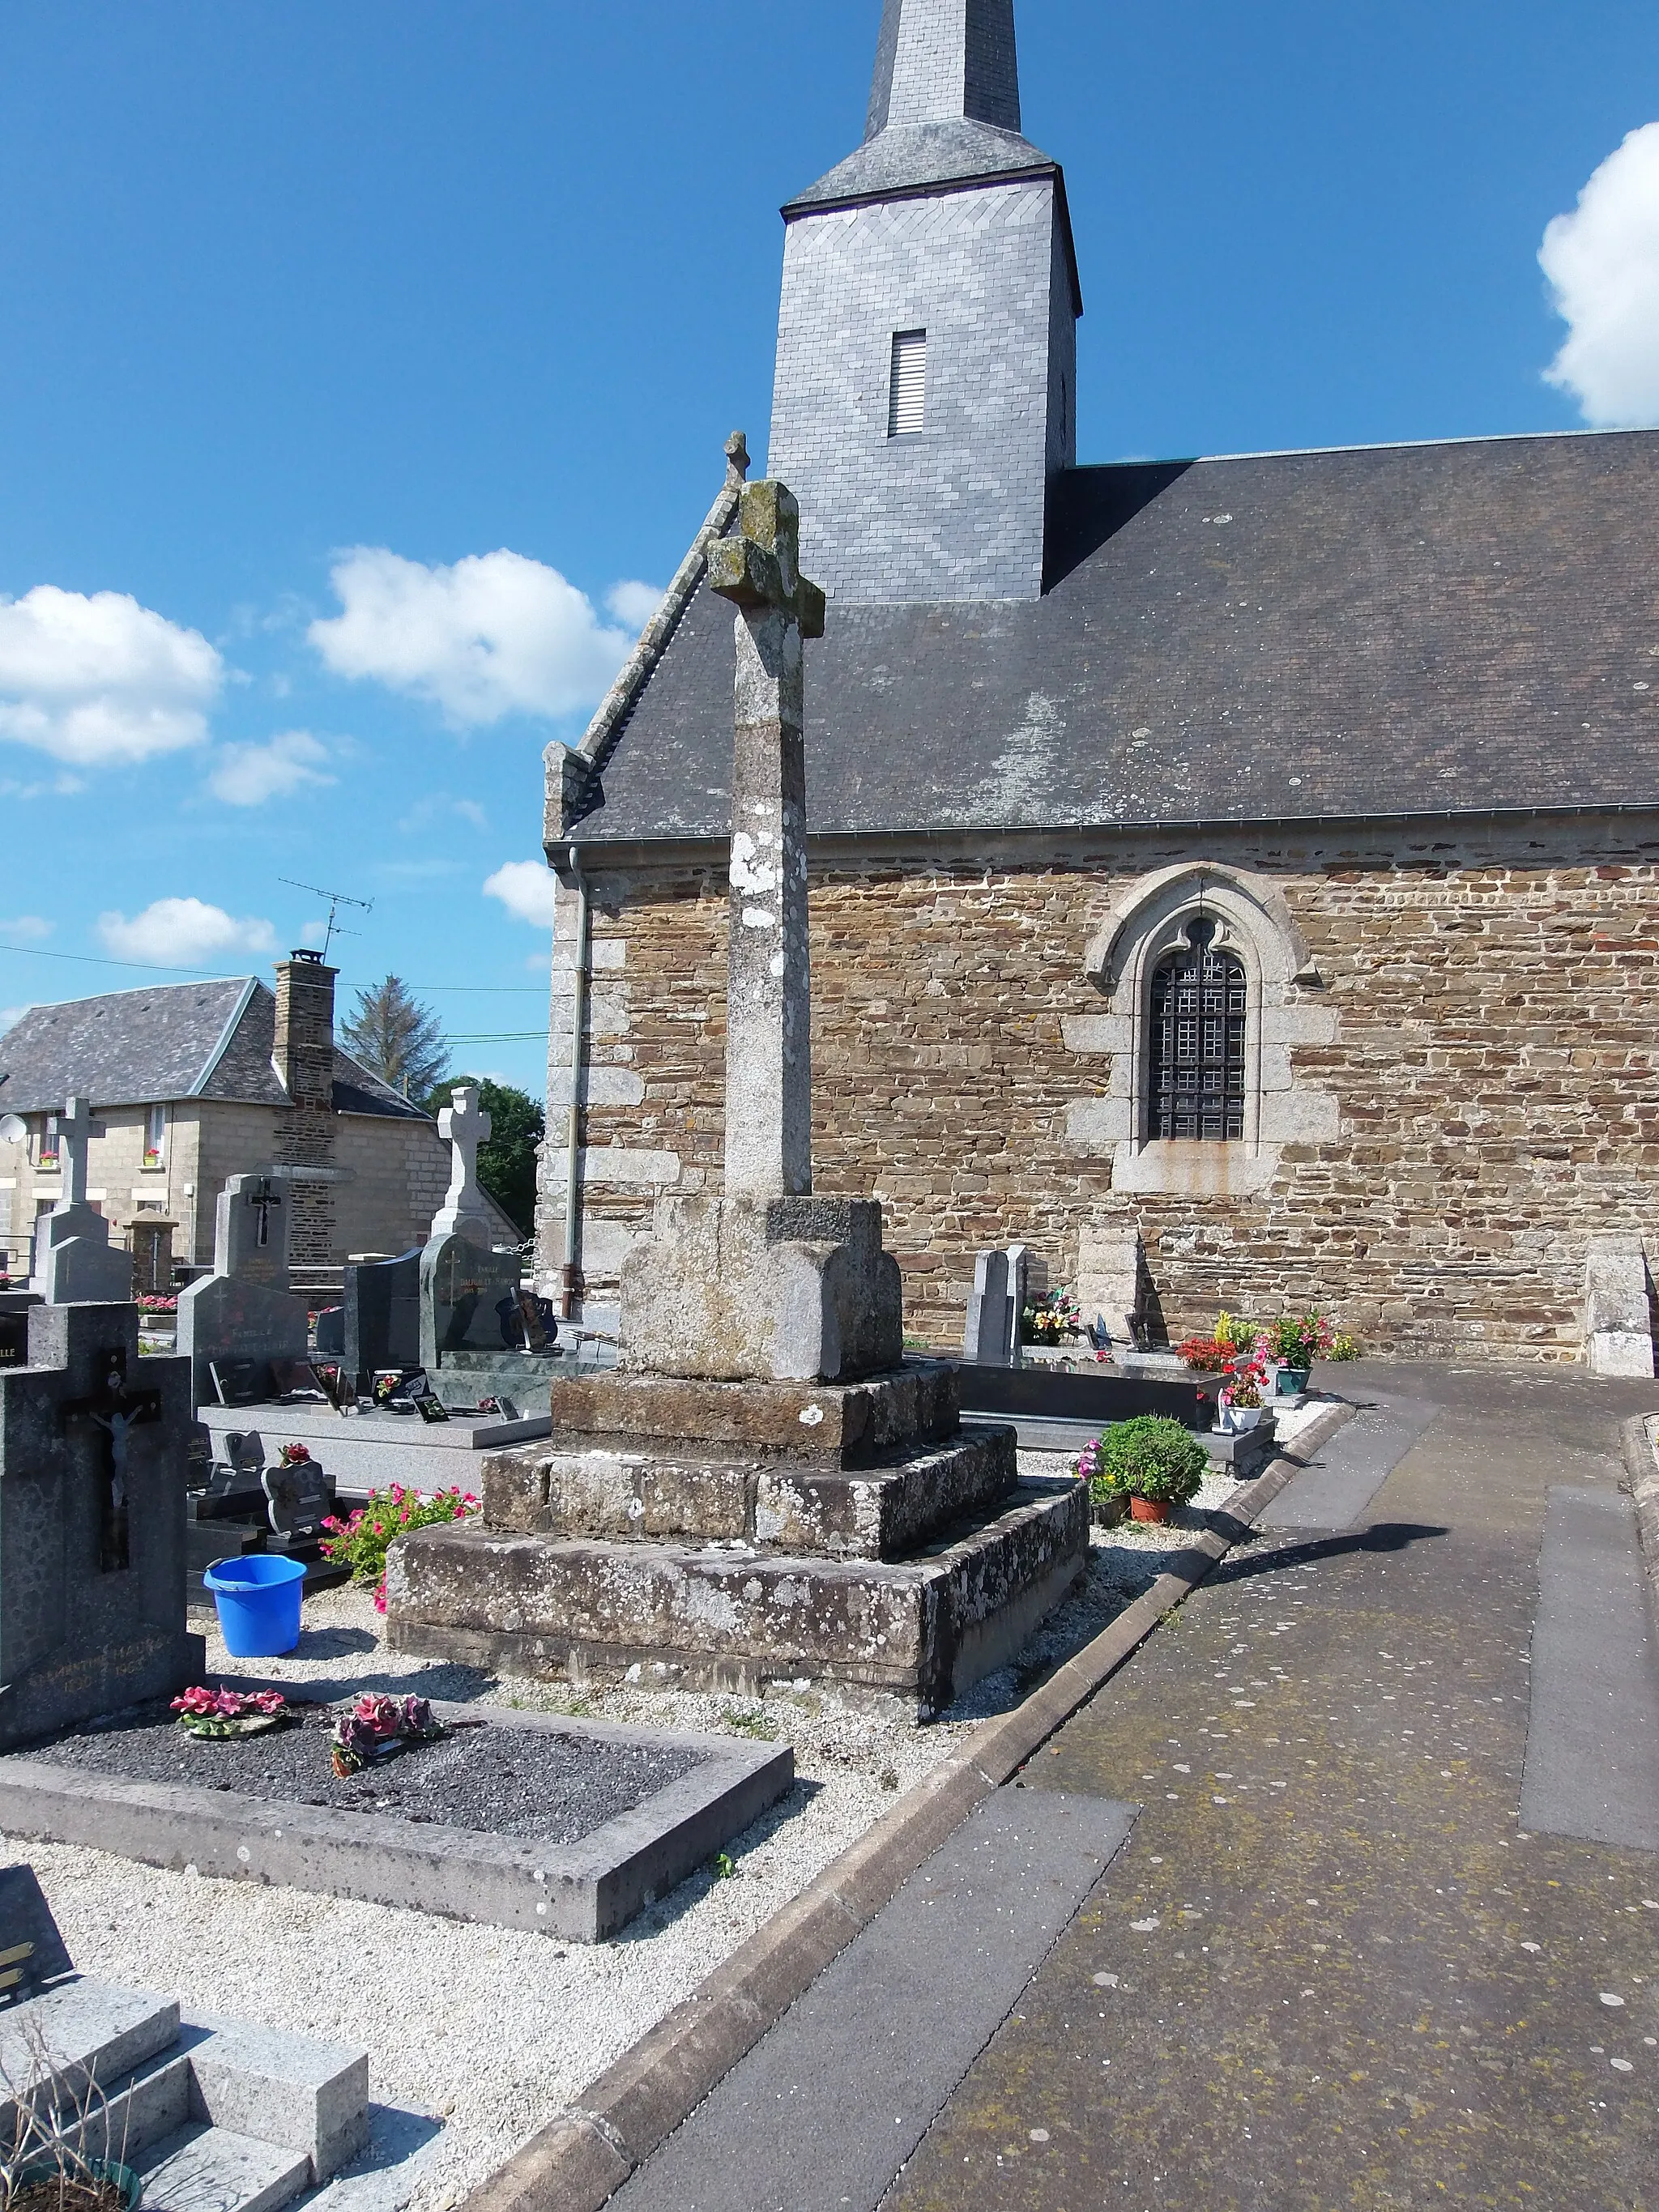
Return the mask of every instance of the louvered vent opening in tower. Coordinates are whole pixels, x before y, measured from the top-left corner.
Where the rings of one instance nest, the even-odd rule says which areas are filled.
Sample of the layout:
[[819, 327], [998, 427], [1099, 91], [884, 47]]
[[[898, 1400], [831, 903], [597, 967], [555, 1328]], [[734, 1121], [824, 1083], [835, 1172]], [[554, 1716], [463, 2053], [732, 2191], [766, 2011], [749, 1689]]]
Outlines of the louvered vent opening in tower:
[[892, 340], [889, 436], [896, 437], [921, 433], [925, 426], [927, 380], [927, 335], [925, 330], [896, 333]]

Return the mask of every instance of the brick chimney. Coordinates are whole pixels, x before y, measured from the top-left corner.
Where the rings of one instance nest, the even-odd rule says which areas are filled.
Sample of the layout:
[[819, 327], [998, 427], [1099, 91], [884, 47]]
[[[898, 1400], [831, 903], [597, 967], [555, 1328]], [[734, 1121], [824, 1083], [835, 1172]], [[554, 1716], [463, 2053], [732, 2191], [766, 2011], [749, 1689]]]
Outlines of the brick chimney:
[[330, 1267], [337, 1256], [334, 1176], [337, 1122], [333, 1107], [335, 971], [315, 951], [300, 948], [276, 969], [276, 1012], [272, 1062], [292, 1103], [277, 1119], [274, 1147], [276, 1163], [295, 1171], [289, 1230], [289, 1266], [301, 1278], [309, 1271]]
[[331, 1108], [334, 1044], [334, 988], [337, 971], [324, 964], [320, 954], [302, 948], [276, 967], [276, 1005], [273, 1061], [279, 1078], [295, 1106]]

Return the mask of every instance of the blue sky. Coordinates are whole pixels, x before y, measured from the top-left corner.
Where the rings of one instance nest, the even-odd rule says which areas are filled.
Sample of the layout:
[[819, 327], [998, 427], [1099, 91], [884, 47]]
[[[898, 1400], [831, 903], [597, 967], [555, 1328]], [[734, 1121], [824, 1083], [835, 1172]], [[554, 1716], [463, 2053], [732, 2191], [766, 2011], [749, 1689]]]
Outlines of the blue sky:
[[[321, 909], [286, 876], [375, 902], [339, 946], [344, 994], [394, 968], [440, 1009], [463, 1066], [539, 1086], [545, 1002], [545, 933], [536, 917], [542, 745], [579, 732], [655, 587], [665, 582], [720, 482], [721, 440], [738, 424], [763, 452], [781, 239], [776, 209], [860, 137], [879, 0], [785, 11], [732, 3], [419, 0], [58, 0], [7, 12], [0, 135], [0, 806], [5, 823], [0, 1011], [146, 980], [67, 954], [245, 973], [304, 937]], [[1229, 4], [1127, 9], [1097, 0], [1021, 0], [1026, 132], [1066, 164], [1085, 292], [1079, 399], [1084, 460], [1501, 433], [1659, 419], [1659, 132], [1624, 143], [1659, 116], [1659, 16], [1650, 4]], [[1552, 273], [1573, 314], [1568, 386], [1544, 380], [1570, 327], [1553, 312], [1538, 251], [1556, 216]]]

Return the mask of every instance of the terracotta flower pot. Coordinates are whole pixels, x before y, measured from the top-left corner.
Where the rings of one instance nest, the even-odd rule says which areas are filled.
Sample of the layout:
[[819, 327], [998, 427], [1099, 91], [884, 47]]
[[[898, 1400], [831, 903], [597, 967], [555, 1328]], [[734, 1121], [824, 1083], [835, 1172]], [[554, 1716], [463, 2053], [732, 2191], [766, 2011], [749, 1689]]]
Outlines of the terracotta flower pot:
[[1166, 1524], [1171, 1518], [1175, 1508], [1168, 1503], [1153, 1501], [1134, 1495], [1130, 1501], [1131, 1517], [1137, 1522]]

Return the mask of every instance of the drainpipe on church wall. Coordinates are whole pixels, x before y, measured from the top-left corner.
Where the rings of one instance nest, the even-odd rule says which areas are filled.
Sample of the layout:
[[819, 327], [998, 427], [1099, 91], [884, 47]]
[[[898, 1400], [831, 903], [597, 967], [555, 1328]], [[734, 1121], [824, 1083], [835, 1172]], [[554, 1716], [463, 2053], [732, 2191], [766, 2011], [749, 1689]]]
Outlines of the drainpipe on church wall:
[[571, 846], [568, 857], [576, 896], [575, 933], [572, 963], [572, 1028], [566, 1157], [564, 1244], [561, 1285], [561, 1316], [571, 1319], [578, 1303], [580, 1285], [580, 1127], [589, 959], [590, 915], [588, 889], [581, 871], [579, 849]]

